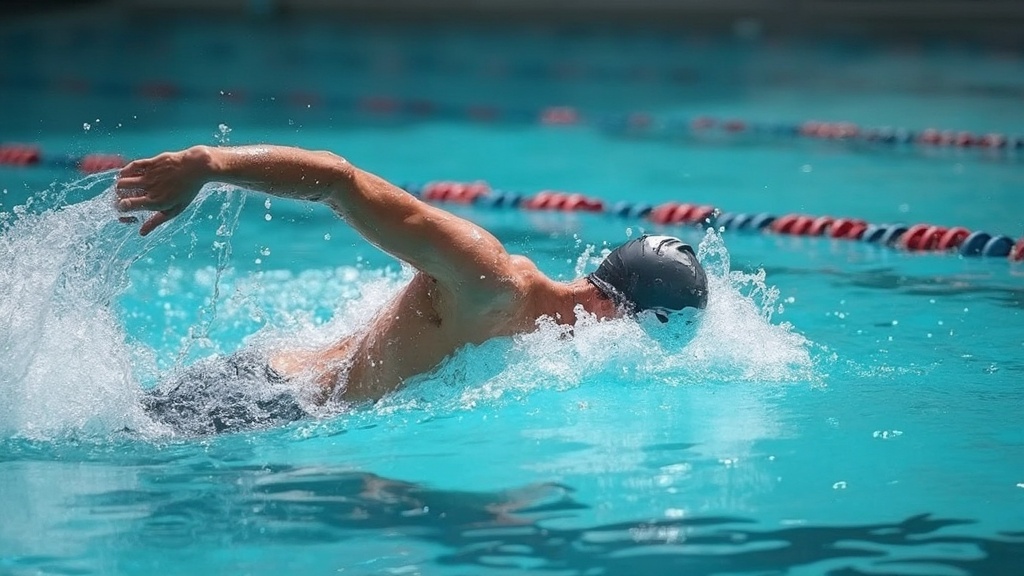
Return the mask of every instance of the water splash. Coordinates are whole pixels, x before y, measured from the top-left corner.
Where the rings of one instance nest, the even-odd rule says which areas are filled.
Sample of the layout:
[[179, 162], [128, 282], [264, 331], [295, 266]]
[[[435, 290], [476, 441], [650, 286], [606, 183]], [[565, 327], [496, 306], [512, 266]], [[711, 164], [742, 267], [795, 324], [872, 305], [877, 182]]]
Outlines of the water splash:
[[[117, 299], [129, 285], [131, 265], [148, 254], [162, 239], [189, 225], [197, 210], [215, 187], [203, 189], [191, 210], [166, 226], [165, 233], [140, 238], [135, 227], [119, 223], [112, 196], [113, 172], [88, 176], [54, 191], [41, 193], [15, 209], [0, 224], [0, 381], [0, 435], [47, 440], [55, 437], [105, 435], [125, 429], [144, 431], [153, 430], [152, 422], [143, 414], [139, 401], [141, 389], [137, 374], [153, 351], [127, 338]], [[71, 204], [67, 203], [84, 197], [89, 199]]]
[[[196, 340], [217, 343], [201, 351], [228, 353], [246, 342], [268, 349], [303, 342], [310, 346], [330, 342], [362, 326], [412, 275], [410, 270], [393, 273], [352, 267], [294, 273], [272, 270], [248, 272], [231, 268], [231, 238], [242, 208], [230, 195], [220, 204], [214, 249], [216, 266], [138, 271], [130, 267], [159, 243], [192, 223], [197, 207], [162, 228], [163, 233], [140, 238], [133, 227], [119, 224], [108, 191], [90, 200], [67, 206], [67, 198], [110, 186], [109, 174], [85, 178], [0, 222], [0, 382], [0, 435], [46, 439], [64, 434], [105, 435], [127, 428], [147, 432], [154, 428], [139, 406], [140, 391], [175, 368]], [[470, 409], [477, 405], [521, 396], [539, 388], [566, 389], [588, 384], [599, 386], [662, 386], [805, 381], [814, 377], [809, 342], [788, 325], [771, 322], [779, 292], [767, 284], [763, 270], [752, 274], [730, 270], [729, 254], [721, 238], [710, 230], [697, 251], [708, 272], [711, 293], [708, 307], [690, 323], [677, 321], [663, 325], [650, 318], [599, 321], [579, 308], [573, 329], [542, 318], [533, 332], [466, 348], [379, 406], [382, 411], [420, 407]], [[576, 275], [596, 266], [606, 249], [577, 245]], [[165, 324], [168, 316], [177, 319], [164, 335], [145, 335], [145, 324]], [[176, 298], [151, 300], [153, 294], [174, 294]], [[159, 365], [174, 356], [178, 352], [176, 366]], [[208, 189], [196, 199], [199, 206], [211, 194]], [[132, 310], [126, 319], [120, 304]]]
[[[137, 256], [142, 251], [133, 238], [135, 232], [119, 224], [110, 198], [102, 196], [58, 210], [51, 209], [35, 213], [26, 209], [14, 210], [19, 218], [6, 224], [0, 237], [0, 369], [0, 434], [40, 438], [73, 431], [102, 432], [137, 426], [143, 419], [136, 400], [139, 389], [133, 378], [128, 347], [111, 303], [114, 296], [126, 284], [126, 253]], [[104, 184], [102, 176], [93, 176], [68, 186], [56, 199], [58, 204], [68, 195]]]
[[[721, 237], [709, 229], [697, 252], [708, 273], [710, 295], [707, 309], [690, 317], [680, 317], [666, 324], [642, 315], [638, 322], [631, 319], [600, 320], [578, 308], [576, 325], [572, 328], [545, 317], [538, 322], [538, 330], [504, 341], [492, 341], [477, 347], [467, 347], [406, 392], [400, 393], [383, 405], [382, 410], [450, 406], [467, 409], [509, 398], [518, 398], [536, 389], [565, 389], [585, 385], [603, 386], [671, 386], [734, 383], [756, 384], [815, 381], [816, 376], [810, 352], [811, 343], [787, 323], [773, 324], [771, 320], [779, 292], [767, 283], [763, 269], [753, 273], [730, 270], [729, 253]], [[591, 247], [587, 247], [579, 261], [595, 265]]]

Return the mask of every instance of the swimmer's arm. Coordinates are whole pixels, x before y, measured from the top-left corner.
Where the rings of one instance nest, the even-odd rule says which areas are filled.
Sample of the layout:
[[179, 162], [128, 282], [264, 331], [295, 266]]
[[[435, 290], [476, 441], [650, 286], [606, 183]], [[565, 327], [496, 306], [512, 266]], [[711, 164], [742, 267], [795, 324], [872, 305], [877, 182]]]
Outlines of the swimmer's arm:
[[197, 146], [181, 152], [165, 153], [155, 157], [130, 163], [120, 173], [117, 185], [119, 196], [118, 208], [123, 211], [157, 210], [139, 229], [143, 236], [183, 211], [205, 183], [213, 181], [236, 185], [281, 197], [322, 202], [329, 206], [370, 242], [456, 290], [471, 283], [494, 289], [510, 278], [511, 258], [498, 240], [483, 228], [443, 210], [427, 204], [381, 178], [359, 169], [335, 154], [275, 146], [253, 146], [228, 148]]

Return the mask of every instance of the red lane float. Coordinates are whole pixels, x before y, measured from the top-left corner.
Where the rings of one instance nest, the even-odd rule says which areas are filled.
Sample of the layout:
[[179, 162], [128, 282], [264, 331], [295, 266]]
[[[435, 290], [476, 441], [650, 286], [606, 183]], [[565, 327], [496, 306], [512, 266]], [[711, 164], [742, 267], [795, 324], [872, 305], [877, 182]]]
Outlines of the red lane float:
[[822, 236], [827, 231], [834, 221], [834, 218], [827, 216], [822, 216], [813, 220], [807, 231], [807, 235], [818, 236]]
[[0, 165], [23, 166], [38, 164], [41, 157], [41, 152], [38, 146], [17, 144], [8, 144], [6, 145], [0, 145]]
[[917, 224], [908, 229], [899, 239], [898, 245], [903, 248], [912, 251], [928, 251], [936, 249], [940, 240], [947, 231], [947, 228], [926, 224]]
[[708, 205], [704, 205], [682, 204], [674, 202], [667, 202], [655, 207], [647, 217], [651, 221], [657, 224], [696, 224], [703, 223], [715, 213], [715, 207]]
[[579, 123], [581, 119], [579, 113], [575, 108], [561, 106], [563, 107], [550, 107], [543, 110], [540, 119], [543, 125], [570, 125]]
[[591, 212], [604, 212], [604, 202], [598, 199], [587, 197], [581, 194], [544, 190], [525, 200], [522, 204], [524, 208], [532, 210], [586, 211]]
[[1007, 139], [1005, 135], [994, 133], [990, 133], [982, 136], [978, 142], [978, 146], [988, 148], [1001, 148], [1005, 146], [1007, 142]]
[[770, 229], [774, 232], [781, 234], [790, 234], [790, 231], [799, 215], [793, 214], [787, 214], [777, 219], [770, 225]]
[[659, 205], [653, 208], [647, 218], [654, 223], [659, 224], [667, 224], [672, 213], [679, 204], [674, 202], [667, 202]]
[[922, 250], [922, 238], [925, 233], [932, 226], [928, 224], [917, 224], [912, 226], [900, 236], [897, 242], [897, 246], [907, 250], [913, 251]]
[[961, 147], [968, 147], [974, 145], [978, 142], [978, 138], [972, 134], [968, 132], [960, 132], [956, 134], [953, 142], [956, 146]]
[[953, 250], [958, 248], [971, 233], [968, 229], [961, 227], [952, 227], [945, 231], [939, 239], [936, 245], [936, 250]]
[[803, 236], [803, 235], [807, 235], [814, 221], [812, 217], [804, 215], [798, 215], [790, 229], [791, 234]]
[[832, 222], [829, 228], [829, 236], [833, 238], [842, 239], [859, 239], [863, 234], [868, 224], [862, 220], [839, 218]]
[[632, 113], [627, 119], [628, 126], [632, 129], [645, 129], [651, 127], [654, 123], [654, 119], [649, 114], [643, 113]]
[[698, 116], [691, 121], [690, 125], [691, 129], [696, 130], [707, 130], [713, 128], [716, 124], [716, 120], [713, 118], [705, 116]]
[[1010, 261], [1015, 262], [1019, 262], [1024, 261], [1024, 237], [1021, 237], [1017, 242], [1011, 251], [1009, 257]]
[[699, 208], [695, 205], [684, 203], [677, 206], [669, 212], [668, 223], [688, 223], [692, 221], [690, 216]]
[[87, 174], [120, 168], [126, 165], [126, 161], [121, 155], [95, 154], [90, 154], [81, 158], [78, 165], [78, 169], [82, 172]]
[[708, 220], [715, 212], [715, 207], [708, 205], [700, 205], [689, 213], [689, 223], [702, 223]]
[[[813, 233], [813, 227], [818, 219], [802, 214], [788, 214], [778, 219], [771, 225], [771, 229], [776, 232], [781, 234], [798, 235], [821, 235], [818, 233]], [[823, 226], [825, 221], [821, 221], [818, 226]]]
[[427, 183], [420, 194], [427, 201], [448, 202], [464, 204], [471, 203], [481, 196], [489, 193], [490, 188], [485, 182], [463, 183], [448, 181]]
[[746, 131], [747, 127], [746, 123], [741, 120], [731, 119], [723, 122], [722, 127], [726, 132], [734, 133]]

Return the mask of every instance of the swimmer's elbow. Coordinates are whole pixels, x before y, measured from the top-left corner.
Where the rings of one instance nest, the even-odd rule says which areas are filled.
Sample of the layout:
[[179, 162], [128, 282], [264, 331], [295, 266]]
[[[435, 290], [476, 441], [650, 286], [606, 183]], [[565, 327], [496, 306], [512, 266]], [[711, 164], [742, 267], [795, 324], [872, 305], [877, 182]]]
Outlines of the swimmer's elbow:
[[313, 152], [330, 175], [330, 181], [329, 192], [315, 200], [328, 202], [337, 199], [352, 190], [356, 183], [358, 169], [345, 158], [331, 151], [324, 150]]
[[325, 150], [313, 152], [327, 165], [328, 169], [335, 174], [340, 181], [351, 183], [354, 179], [357, 169], [345, 158], [331, 151]]

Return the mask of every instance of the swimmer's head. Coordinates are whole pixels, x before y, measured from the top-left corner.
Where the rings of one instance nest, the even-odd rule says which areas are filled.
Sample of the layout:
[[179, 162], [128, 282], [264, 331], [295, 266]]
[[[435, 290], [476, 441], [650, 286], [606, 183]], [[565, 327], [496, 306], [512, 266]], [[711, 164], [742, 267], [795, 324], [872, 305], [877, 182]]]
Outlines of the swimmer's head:
[[587, 280], [606, 296], [634, 314], [651, 309], [662, 322], [667, 322], [669, 313], [689, 308], [702, 309], [707, 305], [708, 287], [706, 275], [691, 246], [674, 237], [645, 235], [639, 238], [629, 241], [612, 251], [595, 272], [587, 276]]

